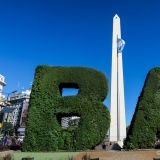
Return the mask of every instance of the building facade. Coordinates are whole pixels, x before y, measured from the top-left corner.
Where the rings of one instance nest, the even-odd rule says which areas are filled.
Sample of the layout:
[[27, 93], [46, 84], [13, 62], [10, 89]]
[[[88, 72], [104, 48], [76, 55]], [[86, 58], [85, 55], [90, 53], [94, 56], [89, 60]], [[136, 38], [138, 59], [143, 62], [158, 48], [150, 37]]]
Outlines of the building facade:
[[8, 98], [7, 102], [8, 102], [5, 107], [1, 110], [1, 112], [3, 115], [3, 123], [5, 122], [9, 122], [12, 123], [13, 126], [18, 129], [19, 128], [25, 128], [26, 126], [26, 120], [28, 108], [30, 96], [31, 90], [25, 90], [27, 91], [20, 92], [16, 92], [12, 95], [9, 97]]
[[1, 104], [0, 108], [0, 112], [3, 107], [4, 102], [4, 98], [5, 98], [3, 94], [3, 89], [6, 84], [5, 81], [5, 77], [4, 76], [0, 74], [0, 106]]
[[0, 130], [2, 128], [3, 114], [2, 115], [1, 111], [5, 106], [5, 96], [3, 94], [3, 87], [6, 85], [5, 78], [4, 76], [0, 74]]
[[80, 121], [80, 117], [74, 116], [70, 116], [72, 117], [62, 117], [61, 121], [61, 125], [63, 129], [66, 129], [70, 127], [74, 127], [75, 128], [76, 126], [77, 128]]

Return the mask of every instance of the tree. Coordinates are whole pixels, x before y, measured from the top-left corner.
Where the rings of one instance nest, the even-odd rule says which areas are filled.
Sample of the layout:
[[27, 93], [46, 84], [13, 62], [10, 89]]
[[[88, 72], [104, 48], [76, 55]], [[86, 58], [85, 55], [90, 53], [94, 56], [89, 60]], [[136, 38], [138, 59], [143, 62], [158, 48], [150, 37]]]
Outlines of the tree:
[[9, 134], [13, 133], [14, 129], [12, 123], [8, 122], [4, 122], [2, 127], [2, 131], [5, 133]]

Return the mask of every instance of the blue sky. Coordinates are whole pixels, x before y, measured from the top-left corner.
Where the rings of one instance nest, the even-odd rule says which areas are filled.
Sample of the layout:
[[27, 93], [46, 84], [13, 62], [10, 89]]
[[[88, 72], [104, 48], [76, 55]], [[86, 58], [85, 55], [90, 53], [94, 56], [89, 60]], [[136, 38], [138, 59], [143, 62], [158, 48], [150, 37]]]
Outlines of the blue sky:
[[[126, 111], [127, 124], [129, 124], [136, 105], [137, 100], [142, 88], [147, 73], [152, 67], [160, 65], [160, 1], [156, 0], [72, 0], [47, 0], [43, 1], [27, 0], [20, 1], [12, 0], [7, 0], [5, 1], [0, 1], [0, 73], [6, 77], [7, 86], [5, 87], [4, 92], [11, 92], [15, 90], [30, 87], [30, 83], [33, 79], [35, 67], [40, 64], [56, 65], [61, 66], [88, 66], [102, 71], [107, 77], [110, 85], [112, 30], [112, 18], [116, 13], [121, 17], [122, 38], [127, 42], [123, 52], [124, 77], [125, 83]], [[105, 102], [109, 108], [110, 102], [110, 94], [109, 94]]]

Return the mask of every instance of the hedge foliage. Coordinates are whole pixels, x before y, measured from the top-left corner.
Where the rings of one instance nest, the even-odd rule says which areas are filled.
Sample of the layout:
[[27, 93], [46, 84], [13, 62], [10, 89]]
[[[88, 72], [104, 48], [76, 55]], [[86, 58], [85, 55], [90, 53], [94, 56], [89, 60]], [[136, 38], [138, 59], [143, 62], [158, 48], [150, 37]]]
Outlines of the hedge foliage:
[[[25, 140], [24, 139], [23, 151], [44, 151], [67, 150], [75, 150], [73, 149], [81, 150], [90, 149], [98, 144], [102, 142], [109, 127], [110, 121], [109, 111], [106, 107], [102, 102], [106, 97], [108, 92], [108, 88], [107, 81], [104, 75], [100, 72], [94, 69], [83, 67], [60, 67], [42, 66], [38, 66], [36, 70], [34, 81], [31, 94], [28, 117]], [[76, 115], [80, 116], [80, 120], [78, 128], [74, 128], [62, 129], [61, 125], [58, 119], [58, 117], [67, 115], [70, 116]], [[79, 88], [79, 93], [75, 96], [62, 96], [62, 88]]]
[[155, 144], [156, 139], [156, 135], [160, 127], [160, 68], [153, 68], [148, 74], [145, 83], [141, 94], [138, 100], [138, 102], [134, 113], [125, 143], [125, 148], [134, 149], [149, 148], [153, 148]]

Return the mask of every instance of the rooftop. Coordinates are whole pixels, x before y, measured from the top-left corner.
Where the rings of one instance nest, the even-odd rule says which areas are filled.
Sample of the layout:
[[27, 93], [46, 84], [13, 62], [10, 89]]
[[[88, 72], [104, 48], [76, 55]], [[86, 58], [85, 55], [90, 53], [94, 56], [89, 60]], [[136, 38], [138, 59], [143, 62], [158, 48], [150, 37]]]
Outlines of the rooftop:
[[30, 98], [30, 96], [31, 90], [25, 90], [27, 91], [18, 92], [14, 92], [14, 94], [12, 94], [9, 98], [10, 101], [15, 100], [23, 99], [26, 98]]

